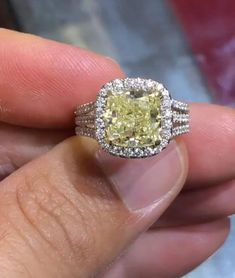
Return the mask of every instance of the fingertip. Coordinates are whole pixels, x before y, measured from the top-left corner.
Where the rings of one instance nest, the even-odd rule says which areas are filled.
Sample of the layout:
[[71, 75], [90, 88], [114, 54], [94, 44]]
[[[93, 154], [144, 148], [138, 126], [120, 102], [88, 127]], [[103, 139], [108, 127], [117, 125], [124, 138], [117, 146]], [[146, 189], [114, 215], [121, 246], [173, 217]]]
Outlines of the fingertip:
[[68, 127], [72, 125], [73, 121], [72, 117], [74, 109], [78, 105], [95, 99], [96, 94], [105, 83], [116, 78], [125, 76], [117, 62], [111, 59], [81, 48], [61, 43], [48, 40], [28, 34], [22, 34], [18, 32], [9, 31], [5, 29], [0, 29], [0, 58], [1, 62], [0, 77], [0, 85], [1, 111], [0, 117], [1, 121], [13, 124], [34, 127], [54, 128], [59, 127]]

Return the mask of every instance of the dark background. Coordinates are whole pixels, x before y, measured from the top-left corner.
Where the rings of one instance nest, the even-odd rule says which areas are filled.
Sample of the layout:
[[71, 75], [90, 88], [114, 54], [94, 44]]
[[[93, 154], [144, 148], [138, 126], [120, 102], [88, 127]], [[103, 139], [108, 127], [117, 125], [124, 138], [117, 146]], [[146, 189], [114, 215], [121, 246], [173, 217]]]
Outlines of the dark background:
[[14, 9], [10, 3], [9, 1], [5, 0], [1, 0], [0, 3], [0, 27], [2, 27], [10, 29], [20, 30], [20, 28], [19, 23], [15, 14]]

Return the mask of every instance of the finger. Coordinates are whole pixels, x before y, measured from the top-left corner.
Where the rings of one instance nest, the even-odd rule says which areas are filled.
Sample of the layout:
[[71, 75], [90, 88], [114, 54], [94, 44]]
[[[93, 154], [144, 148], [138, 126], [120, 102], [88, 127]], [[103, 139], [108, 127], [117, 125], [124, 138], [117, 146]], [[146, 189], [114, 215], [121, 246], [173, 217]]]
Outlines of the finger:
[[235, 156], [232, 154], [235, 147], [235, 114], [234, 109], [232, 109], [220, 106], [203, 104], [195, 104], [191, 106], [191, 132], [183, 138], [186, 144], [189, 155], [189, 167], [188, 186], [195, 187], [207, 186], [211, 184], [218, 184], [235, 178]]
[[180, 194], [167, 210], [162, 216], [156, 223], [155, 226], [159, 227], [160, 226], [176, 226], [189, 224], [196, 223], [201, 223], [210, 221], [224, 217], [229, 216], [235, 213], [235, 205], [234, 201], [235, 189], [235, 184], [234, 180], [229, 182], [213, 187], [184, 192], [185, 193]]
[[[233, 198], [235, 191], [234, 181], [217, 186], [184, 192], [180, 194], [165, 213], [156, 223], [157, 226], [174, 226], [205, 222], [231, 215], [235, 213], [235, 207]], [[67, 137], [71, 131], [62, 131], [40, 130], [28, 128], [22, 128], [4, 124], [0, 124], [0, 131], [1, 144], [0, 153], [0, 179], [4, 178], [27, 162], [47, 151], [60, 141]]]
[[[202, 104], [193, 104], [191, 107], [191, 132], [183, 137], [189, 153], [189, 173], [187, 185], [188, 187], [204, 187], [210, 185], [216, 185], [235, 178], [235, 157], [230, 153], [233, 153], [235, 141], [235, 130], [233, 127], [235, 124], [235, 114], [234, 109], [214, 105]], [[28, 160], [29, 160], [33, 157], [30, 156]]]
[[229, 219], [224, 219], [213, 222], [204, 224], [188, 226], [177, 228], [172, 228], [157, 230], [151, 230], [142, 235], [130, 248], [125, 255], [118, 260], [105, 274], [102, 278], [117, 278], [121, 277], [125, 278], [138, 277], [156, 277], [160, 278], [181, 277], [190, 271], [204, 261], [218, 249], [223, 244], [229, 233]]
[[115, 62], [110, 59], [83, 49], [47, 40], [34, 36], [0, 29], [0, 58], [1, 62], [0, 75], [0, 120], [8, 123], [33, 127], [63, 127], [72, 125], [73, 121], [72, 117], [75, 106], [82, 103], [93, 100], [97, 92], [103, 84], [112, 79], [123, 76], [121, 69]]
[[[75, 105], [86, 101], [93, 100], [100, 86], [109, 80], [122, 75], [120, 68], [110, 60], [87, 51], [32, 36], [1, 30], [0, 55], [1, 60], [0, 83], [1, 114], [0, 119], [10, 123], [34, 126], [64, 126], [72, 123], [72, 112]], [[192, 107], [192, 134], [185, 137], [190, 153], [190, 169], [189, 184], [197, 185], [224, 181], [224, 179], [234, 178], [233, 168], [234, 162], [230, 154], [234, 139], [233, 129], [234, 119], [234, 110], [217, 106], [199, 105]], [[217, 163], [222, 158], [223, 160], [222, 166]]]
[[105, 267], [129, 245], [139, 234], [147, 229], [164, 211], [182, 188], [187, 172], [187, 160], [183, 145], [174, 142], [163, 152], [159, 156], [146, 159], [128, 160], [115, 158], [101, 152], [96, 153], [97, 145], [91, 140], [83, 140], [75, 137], [60, 144], [48, 153], [15, 172], [1, 183], [0, 192], [0, 231], [3, 236], [0, 246], [0, 277], [15, 277], [17, 267], [24, 273], [26, 268], [32, 277], [91, 277]]
[[[84, 50], [28, 35], [2, 30], [0, 34], [0, 56], [1, 60], [0, 81], [0, 120], [7, 122], [31, 126], [58, 127], [67, 126], [73, 122], [72, 116], [74, 107], [77, 104], [92, 100], [101, 86], [111, 79], [122, 76], [122, 72], [117, 64], [108, 59]], [[190, 154], [190, 173], [188, 181], [189, 185], [210, 184], [234, 178], [234, 161], [230, 155], [234, 140], [234, 110], [217, 106], [195, 105], [192, 108], [192, 130], [191, 135], [185, 136]], [[216, 163], [222, 159], [224, 163]]]
[[0, 123], [0, 181], [20, 167], [36, 157], [48, 151], [58, 143], [65, 139], [66, 137], [70, 136], [73, 132], [69, 130], [42, 130], [30, 128], [19, 127], [7, 124]]

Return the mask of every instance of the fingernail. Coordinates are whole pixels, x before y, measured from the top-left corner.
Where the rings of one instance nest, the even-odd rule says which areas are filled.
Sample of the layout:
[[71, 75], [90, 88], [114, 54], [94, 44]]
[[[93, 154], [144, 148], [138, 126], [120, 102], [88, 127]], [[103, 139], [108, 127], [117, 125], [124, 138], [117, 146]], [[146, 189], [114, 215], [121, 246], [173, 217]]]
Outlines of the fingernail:
[[100, 166], [105, 174], [107, 178], [130, 211], [135, 211], [148, 207], [159, 201], [175, 187], [179, 186], [182, 181], [184, 163], [183, 162], [183, 157], [180, 148], [174, 140], [168, 147], [157, 156], [143, 159], [124, 159], [115, 157], [101, 150], [97, 152], [96, 157]]

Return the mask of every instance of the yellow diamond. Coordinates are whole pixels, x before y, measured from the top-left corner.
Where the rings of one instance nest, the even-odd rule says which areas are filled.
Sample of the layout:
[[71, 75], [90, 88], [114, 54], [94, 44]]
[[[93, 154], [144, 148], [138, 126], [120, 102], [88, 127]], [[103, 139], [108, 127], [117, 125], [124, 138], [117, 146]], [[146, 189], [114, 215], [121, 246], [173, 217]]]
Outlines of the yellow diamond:
[[161, 94], [157, 91], [152, 92], [138, 91], [128, 91], [126, 92], [108, 92], [107, 97], [105, 110], [103, 114], [103, 118], [105, 125], [105, 140], [109, 145], [125, 147], [141, 147], [156, 146], [161, 143], [161, 138], [160, 134], [161, 130], [161, 112], [160, 108], [161, 102]]

